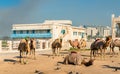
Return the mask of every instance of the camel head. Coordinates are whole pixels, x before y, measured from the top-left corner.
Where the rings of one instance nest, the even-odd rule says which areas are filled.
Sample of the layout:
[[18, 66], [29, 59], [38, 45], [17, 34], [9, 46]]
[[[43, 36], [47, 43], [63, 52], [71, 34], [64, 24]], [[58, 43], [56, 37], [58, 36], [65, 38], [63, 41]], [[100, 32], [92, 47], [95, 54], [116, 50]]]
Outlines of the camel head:
[[68, 40], [68, 42], [71, 42], [71, 40]]
[[113, 37], [110, 36], [106, 37], [106, 38], [105, 42], [106, 40], [105, 46], [108, 47], [112, 39], [112, 38]]

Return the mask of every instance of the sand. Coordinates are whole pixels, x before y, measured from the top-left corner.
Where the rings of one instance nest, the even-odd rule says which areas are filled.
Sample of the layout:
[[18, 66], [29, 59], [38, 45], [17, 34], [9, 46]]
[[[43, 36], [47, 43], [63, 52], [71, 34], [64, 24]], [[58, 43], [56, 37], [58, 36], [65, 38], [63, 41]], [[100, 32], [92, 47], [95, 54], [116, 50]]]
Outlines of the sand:
[[[83, 65], [79, 66], [73, 65], [65, 65], [60, 62], [63, 62], [65, 55], [67, 55], [67, 51], [65, 51], [64, 54], [64, 56], [57, 56], [53, 58], [52, 56], [48, 56], [50, 55], [49, 53], [45, 53], [37, 52], [36, 59], [35, 61], [33, 58], [26, 58], [27, 62], [26, 64], [22, 64], [15, 61], [19, 61], [19, 57], [18, 59], [19, 53], [15, 53], [6, 55], [2, 55], [0, 58], [0, 74], [70, 74], [71, 71], [74, 74], [78, 74], [76, 73], [81, 74], [120, 74], [120, 56], [118, 55], [113, 56], [109, 55], [108, 56], [107, 54], [105, 59], [101, 59], [100, 57], [97, 57], [92, 66], [87, 67]], [[85, 58], [87, 59], [85, 60], [89, 60], [89, 55], [90, 51], [80, 51], [81, 55]]]

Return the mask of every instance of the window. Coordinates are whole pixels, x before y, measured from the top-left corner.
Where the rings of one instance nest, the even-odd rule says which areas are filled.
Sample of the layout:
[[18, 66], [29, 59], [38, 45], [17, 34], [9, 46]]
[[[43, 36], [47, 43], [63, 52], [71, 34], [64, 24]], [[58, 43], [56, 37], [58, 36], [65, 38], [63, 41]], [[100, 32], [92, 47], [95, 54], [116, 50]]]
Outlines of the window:
[[20, 34], [20, 31], [16, 31], [16, 34]]
[[76, 36], [77, 34], [77, 32], [73, 32], [73, 35]]
[[23, 34], [23, 31], [21, 29], [20, 34]]
[[13, 34], [16, 34], [16, 31], [14, 29]]
[[82, 38], [84, 38], [84, 34], [86, 33], [82, 33]]
[[50, 30], [47, 30], [47, 33], [50, 33]]
[[65, 34], [65, 30], [61, 30], [61, 33], [64, 34]]
[[81, 36], [83, 34], [80, 32], [78, 32], [78, 35]]
[[35, 30], [32, 30], [33, 35], [35, 32]]
[[120, 29], [119, 25], [116, 25], [116, 37], [120, 37]]
[[29, 34], [29, 30], [27, 30], [26, 33]]

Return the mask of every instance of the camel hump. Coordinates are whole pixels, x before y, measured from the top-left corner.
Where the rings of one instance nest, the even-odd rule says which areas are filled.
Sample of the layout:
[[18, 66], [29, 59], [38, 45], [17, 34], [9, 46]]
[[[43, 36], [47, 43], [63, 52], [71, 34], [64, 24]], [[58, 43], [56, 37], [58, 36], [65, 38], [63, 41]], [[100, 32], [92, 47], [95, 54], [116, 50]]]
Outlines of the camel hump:
[[115, 45], [120, 45], [120, 40], [119, 39], [115, 39], [114, 42]]
[[25, 43], [26, 41], [27, 40], [23, 39], [19, 42], [21, 43]]
[[114, 42], [120, 42], [120, 39], [115, 39]]
[[95, 45], [99, 43], [100, 42], [105, 42], [101, 39], [97, 39], [94, 43]]
[[78, 41], [74, 41], [74, 45], [76, 46], [80, 43]]
[[56, 38], [55, 43], [59, 42], [59, 39], [57, 39]]

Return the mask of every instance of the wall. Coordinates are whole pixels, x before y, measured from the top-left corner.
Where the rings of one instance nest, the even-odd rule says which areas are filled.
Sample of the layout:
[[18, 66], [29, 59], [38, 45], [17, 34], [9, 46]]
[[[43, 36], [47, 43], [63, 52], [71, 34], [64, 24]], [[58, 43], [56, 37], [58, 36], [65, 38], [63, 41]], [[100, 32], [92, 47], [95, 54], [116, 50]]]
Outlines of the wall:
[[[17, 41], [5, 40], [0, 40], [0, 53], [9, 52], [18, 52], [18, 46], [20, 41], [15, 40]], [[44, 40], [38, 39], [36, 41], [37, 45], [36, 43], [36, 51], [45, 50], [51, 50], [51, 44], [53, 43], [48, 40]], [[71, 47], [68, 41], [65, 41], [62, 46], [62, 50], [69, 49]], [[87, 42], [87, 46], [86, 49], [89, 49], [90, 48], [91, 42]]]

